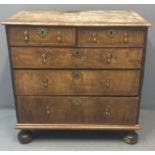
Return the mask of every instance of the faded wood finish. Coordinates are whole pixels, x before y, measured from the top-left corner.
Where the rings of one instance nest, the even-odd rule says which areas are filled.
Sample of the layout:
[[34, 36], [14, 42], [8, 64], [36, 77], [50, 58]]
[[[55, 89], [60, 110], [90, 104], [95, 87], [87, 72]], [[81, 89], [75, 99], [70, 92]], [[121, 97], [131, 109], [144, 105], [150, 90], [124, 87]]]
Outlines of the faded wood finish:
[[8, 34], [9, 44], [16, 46], [14, 45], [20, 46], [25, 45], [29, 46], [32, 45], [55, 45], [59, 46], [64, 45], [74, 45], [76, 40], [75, 28], [63, 27], [34, 27], [20, 26], [22, 27], [14, 26], [10, 26], [12, 27], [8, 27]]
[[[134, 11], [112, 11], [95, 11], [73, 12], [30, 11], [23, 11], [1, 23], [6, 25], [7, 36], [12, 72], [12, 78], [16, 103], [17, 123], [16, 128], [25, 130], [18, 135], [20, 143], [27, 143], [31, 141], [33, 136], [29, 130], [37, 129], [78, 130], [136, 130], [140, 128], [139, 121], [139, 113], [141, 93], [144, 69], [144, 65], [147, 37], [147, 31], [150, 24]], [[125, 142], [132, 144], [137, 141], [137, 136], [132, 132], [123, 137]]]
[[44, 124], [49, 123], [47, 124], [54, 123], [58, 124], [60, 123], [77, 124], [81, 123], [82, 124], [108, 124], [129, 125], [133, 124], [132, 125], [136, 124], [138, 98], [119, 98], [115, 97], [111, 98], [97, 97], [35, 97], [33, 96], [29, 97], [25, 97], [21, 96], [16, 100], [18, 101], [19, 115], [19, 123], [42, 123]]
[[14, 73], [15, 79], [16, 95], [110, 95], [129, 96], [138, 95], [138, 91], [139, 83], [140, 72], [138, 71], [110, 71], [96, 70], [92, 71], [90, 70], [72, 70], [74, 71], [66, 70], [49, 70], [51, 71], [45, 70], [41, 70], [37, 71], [31, 70], [24, 71], [26, 70], [15, 70]]
[[73, 69], [82, 68], [89, 68], [94, 69], [98, 68], [115, 69], [121, 68], [119, 69], [128, 69], [141, 68], [142, 52], [142, 48], [42, 48], [36, 47], [38, 48], [26, 47], [12, 47], [11, 50], [12, 60], [13, 64], [13, 68], [65, 68], [69, 68]]
[[131, 26], [132, 27], [139, 26], [143, 26], [147, 27], [152, 25], [148, 22], [137, 13], [133, 11], [119, 10], [99, 10], [97, 11], [84, 11], [78, 12], [72, 11], [74, 12], [68, 11], [70, 12], [44, 11], [22, 11], [15, 15], [9, 18], [2, 22], [2, 24], [11, 25], [31, 25], [60, 26], [91, 26], [89, 27], [96, 26], [104, 26], [108, 27], [115, 26], [122, 26], [127, 27]]
[[112, 28], [79, 28], [78, 33], [78, 44], [81, 45], [95, 45], [93, 46], [100, 45], [143, 45], [144, 43], [144, 30], [140, 28], [136, 29], [137, 28], [116, 28], [110, 27]]

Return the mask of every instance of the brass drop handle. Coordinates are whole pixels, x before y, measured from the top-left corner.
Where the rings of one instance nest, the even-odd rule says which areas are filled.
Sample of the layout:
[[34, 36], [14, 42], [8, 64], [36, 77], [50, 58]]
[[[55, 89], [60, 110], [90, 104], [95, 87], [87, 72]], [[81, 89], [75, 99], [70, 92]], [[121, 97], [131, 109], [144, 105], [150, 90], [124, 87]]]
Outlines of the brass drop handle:
[[111, 80], [109, 79], [107, 79], [104, 81], [105, 83], [106, 88], [110, 88], [111, 86]]
[[81, 72], [77, 71], [74, 71], [72, 74], [73, 79], [78, 80], [82, 78], [82, 76]]
[[110, 114], [110, 109], [108, 108], [106, 108], [105, 112], [105, 116], [109, 116]]
[[106, 56], [106, 62], [107, 64], [111, 64], [112, 60], [112, 54], [111, 53], [107, 53]]
[[60, 42], [62, 41], [62, 32], [57, 32], [57, 41]]
[[128, 41], [128, 33], [126, 31], [124, 34], [124, 42], [127, 43]]
[[24, 31], [24, 41], [26, 41], [26, 43], [29, 39], [28, 32], [26, 31]]
[[92, 40], [95, 44], [97, 41], [97, 34], [98, 33], [94, 32], [92, 34]]
[[49, 56], [45, 53], [42, 53], [41, 58], [42, 56], [42, 62], [45, 63], [47, 62], [47, 57]]
[[96, 42], [97, 40], [97, 33], [95, 32], [93, 33], [92, 34], [93, 38], [93, 42]]
[[43, 84], [44, 88], [47, 88], [48, 86], [48, 79], [46, 78], [44, 79], [43, 80]]
[[47, 115], [51, 115], [53, 112], [53, 108], [48, 106], [46, 108], [46, 113]]

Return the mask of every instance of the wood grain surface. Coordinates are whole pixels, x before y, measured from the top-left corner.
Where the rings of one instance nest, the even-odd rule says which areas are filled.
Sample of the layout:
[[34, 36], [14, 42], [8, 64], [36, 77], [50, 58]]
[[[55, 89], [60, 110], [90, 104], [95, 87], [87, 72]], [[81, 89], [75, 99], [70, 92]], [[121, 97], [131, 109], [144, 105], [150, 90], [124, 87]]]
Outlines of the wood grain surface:
[[16, 91], [17, 96], [18, 95], [112, 95], [127, 96], [138, 95], [139, 82], [140, 72], [136, 70], [131, 71], [125, 70], [127, 71], [111, 71], [97, 70], [91, 71], [93, 70], [17, 70], [15, 71], [14, 72], [14, 79]]
[[7, 38], [9, 50], [11, 65], [13, 86], [16, 102], [17, 123], [15, 128], [22, 129], [67, 129], [80, 130], [135, 130], [141, 128], [138, 123], [143, 75], [147, 36], [147, 28], [152, 25], [134, 11], [106, 10], [100, 11], [65, 12], [49, 11], [22, 11], [15, 15], [7, 19], [1, 23], [6, 25]]
[[[60, 27], [62, 28], [54, 27], [31, 27], [23, 26], [19, 27], [15, 26], [10, 26], [12, 27], [8, 27], [8, 36], [9, 44], [12, 45], [16, 45], [20, 46], [25, 45], [29, 46], [34, 45], [55, 45], [59, 46], [66, 45], [75, 45], [76, 38], [75, 29], [76, 28], [69, 28]], [[26, 32], [27, 34], [27, 40], [25, 40], [25, 38], [24, 33]], [[58, 39], [59, 36], [58, 35], [60, 32], [61, 40]], [[40, 33], [43, 33], [43, 35], [40, 35]]]
[[[143, 45], [144, 43], [144, 29], [142, 28], [137, 28], [139, 29], [133, 28], [119, 28], [121, 27], [115, 28], [114, 27], [108, 28], [92, 28], [88, 27], [90, 28], [79, 28], [78, 33], [78, 44], [81, 45], [95, 45], [93, 46], [100, 45]], [[95, 38], [95, 42], [94, 40]]]
[[34, 47], [36, 48], [28, 47], [12, 47], [11, 50], [12, 60], [13, 64], [13, 68], [35, 68], [42, 68], [46, 69], [49, 68], [53, 69], [56, 68], [61, 69], [66, 68], [75, 69], [80, 68], [103, 69], [128, 69], [141, 68], [142, 52], [142, 48], [48, 48]]
[[150, 23], [148, 22], [142, 17], [137, 13], [133, 11], [109, 10], [100, 10], [96, 11], [88, 11], [74, 12], [76, 11], [71, 12], [67, 12], [47, 11], [22, 11], [15, 15], [9, 18], [2, 22], [1, 21], [2, 24], [13, 25], [43, 25], [70, 26], [119, 26], [150, 26]]
[[[68, 123], [75, 124], [111, 124], [118, 125], [125, 124], [132, 125], [136, 124], [137, 112], [138, 98], [128, 98], [124, 97], [120, 98], [114, 97], [109, 98], [105, 97], [52, 97], [28, 96], [30, 97], [19, 96], [17, 100], [18, 104], [19, 114], [19, 123], [41, 123], [45, 124], [49, 123], [68, 124]], [[80, 99], [81, 104], [75, 104], [75, 102], [79, 102]]]

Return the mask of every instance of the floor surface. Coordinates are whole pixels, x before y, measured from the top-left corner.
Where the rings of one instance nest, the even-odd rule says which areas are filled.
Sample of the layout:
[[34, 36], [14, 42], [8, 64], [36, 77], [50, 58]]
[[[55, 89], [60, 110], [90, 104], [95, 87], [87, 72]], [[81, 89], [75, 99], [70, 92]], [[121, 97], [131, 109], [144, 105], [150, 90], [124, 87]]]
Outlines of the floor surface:
[[40, 132], [35, 134], [37, 137], [31, 143], [27, 144], [21, 144], [18, 142], [17, 135], [19, 131], [15, 129], [16, 118], [14, 109], [10, 110], [11, 109], [2, 109], [4, 110], [0, 110], [0, 120], [1, 124], [0, 129], [0, 150], [27, 150], [25, 151], [32, 150], [41, 150], [62, 151], [66, 151], [64, 150], [73, 151], [71, 150], [80, 151], [92, 151], [109, 150], [113, 151], [118, 150], [122, 151], [127, 150], [151, 150], [155, 150], [155, 110], [141, 110], [140, 117], [141, 118], [140, 123], [142, 127], [142, 129], [137, 132], [139, 135], [139, 139], [138, 143], [134, 145], [130, 145], [123, 143], [121, 139], [119, 137], [115, 136], [108, 137], [106, 136], [106, 132], [92, 132], [88, 133], [84, 132], [66, 132], [62, 131], [62, 132], [53, 131], [44, 133]]

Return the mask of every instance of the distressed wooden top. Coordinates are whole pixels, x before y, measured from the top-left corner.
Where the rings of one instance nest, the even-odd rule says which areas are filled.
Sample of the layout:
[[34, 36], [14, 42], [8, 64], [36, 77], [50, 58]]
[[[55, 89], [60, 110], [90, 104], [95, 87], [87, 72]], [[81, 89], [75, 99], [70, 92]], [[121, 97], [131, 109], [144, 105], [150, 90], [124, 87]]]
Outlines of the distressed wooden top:
[[0, 23], [10, 25], [47, 25], [52, 26], [56, 25], [63, 26], [150, 26], [150, 23], [148, 22], [137, 13], [133, 11], [125, 11], [111, 10], [108, 10], [104, 11], [92, 11], [72, 12], [66, 12], [46, 11], [22, 11], [11, 17]]

